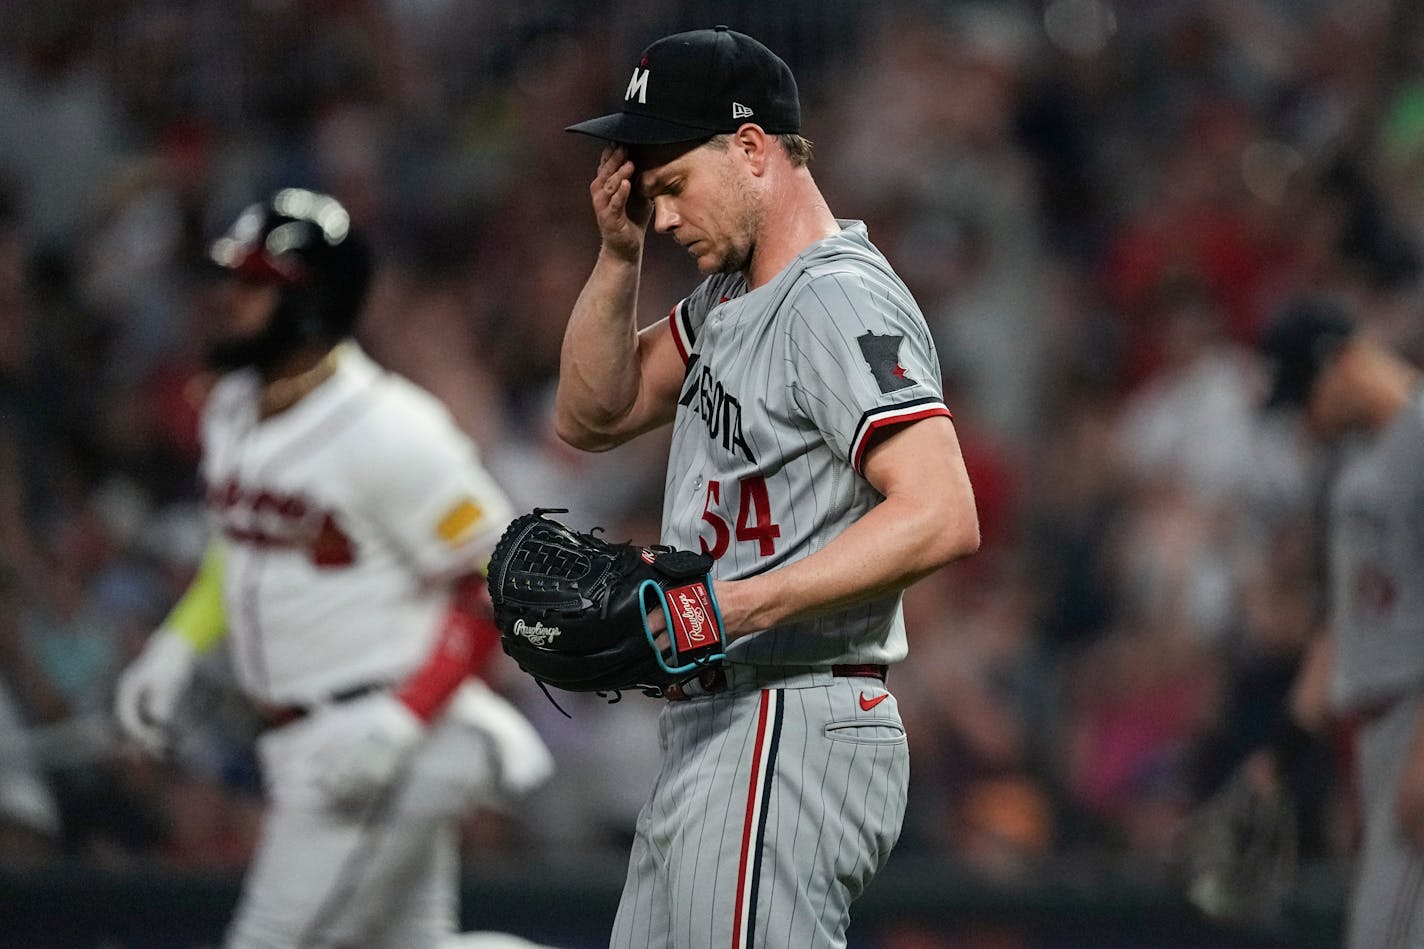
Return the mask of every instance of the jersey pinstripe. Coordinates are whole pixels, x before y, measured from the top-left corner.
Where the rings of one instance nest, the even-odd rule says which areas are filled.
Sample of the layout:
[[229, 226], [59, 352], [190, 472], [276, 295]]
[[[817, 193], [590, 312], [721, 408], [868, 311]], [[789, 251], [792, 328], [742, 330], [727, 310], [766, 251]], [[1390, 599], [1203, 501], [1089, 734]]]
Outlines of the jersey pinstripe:
[[[759, 949], [764, 946], [844, 949], [851, 906], [882, 867], [898, 839], [907, 799], [909, 756], [905, 731], [894, 698], [874, 679], [835, 678], [823, 673], [788, 681], [783, 687], [731, 692], [668, 704], [659, 723], [663, 762], [650, 799], [640, 815], [625, 887], [609, 944], [612, 949]], [[867, 711], [862, 702], [867, 693], [885, 697]]]
[[[687, 370], [674, 423], [665, 492], [662, 538], [665, 543], [714, 554], [716, 578], [737, 579], [785, 565], [818, 551], [882, 500], [861, 472], [865, 450], [878, 430], [936, 415], [948, 416], [933, 340], [914, 299], [857, 222], [842, 222], [842, 232], [810, 246], [769, 283], [749, 292], [741, 274], [712, 276], [674, 308], [668, 323]], [[893, 663], [907, 654], [899, 593], [828, 615], [740, 639], [729, 648], [729, 660], [764, 665], [828, 665], [838, 663]]]

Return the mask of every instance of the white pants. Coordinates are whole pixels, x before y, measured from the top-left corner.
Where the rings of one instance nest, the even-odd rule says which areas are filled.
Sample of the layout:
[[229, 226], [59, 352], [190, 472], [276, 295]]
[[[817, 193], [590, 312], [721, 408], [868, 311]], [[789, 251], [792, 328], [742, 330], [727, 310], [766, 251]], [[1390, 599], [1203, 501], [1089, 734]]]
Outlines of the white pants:
[[326, 707], [308, 718], [264, 734], [257, 742], [269, 804], [255, 859], [247, 874], [237, 913], [227, 935], [227, 949], [433, 949], [455, 931], [458, 917], [458, 823], [470, 806], [482, 800], [501, 801], [525, 791], [549, 773], [548, 752], [524, 720], [500, 699], [481, 687], [477, 697], [468, 689], [431, 731], [387, 795], [358, 813], [331, 809], [313, 783], [313, 752], [350, 732], [345, 720], [367, 699]]

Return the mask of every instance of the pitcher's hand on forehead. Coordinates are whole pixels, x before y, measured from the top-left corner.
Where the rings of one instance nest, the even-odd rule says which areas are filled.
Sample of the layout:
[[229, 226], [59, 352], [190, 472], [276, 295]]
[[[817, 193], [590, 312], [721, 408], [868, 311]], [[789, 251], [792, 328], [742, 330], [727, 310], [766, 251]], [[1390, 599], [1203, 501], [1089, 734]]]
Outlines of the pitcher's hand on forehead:
[[650, 205], [638, 192], [634, 181], [635, 167], [625, 146], [610, 143], [603, 149], [595, 178], [590, 186], [592, 201], [603, 244], [606, 249], [627, 260], [636, 260], [641, 251], [651, 211]]

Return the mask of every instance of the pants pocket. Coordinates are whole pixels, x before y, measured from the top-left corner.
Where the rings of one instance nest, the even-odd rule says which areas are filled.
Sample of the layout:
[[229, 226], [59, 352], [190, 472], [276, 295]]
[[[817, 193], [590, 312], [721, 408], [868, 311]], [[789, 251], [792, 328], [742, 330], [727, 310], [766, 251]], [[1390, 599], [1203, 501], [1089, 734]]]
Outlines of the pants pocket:
[[903, 743], [907, 740], [903, 724], [896, 719], [874, 718], [863, 718], [853, 720], [829, 722], [823, 728], [823, 734], [829, 740], [871, 745], [886, 745]]

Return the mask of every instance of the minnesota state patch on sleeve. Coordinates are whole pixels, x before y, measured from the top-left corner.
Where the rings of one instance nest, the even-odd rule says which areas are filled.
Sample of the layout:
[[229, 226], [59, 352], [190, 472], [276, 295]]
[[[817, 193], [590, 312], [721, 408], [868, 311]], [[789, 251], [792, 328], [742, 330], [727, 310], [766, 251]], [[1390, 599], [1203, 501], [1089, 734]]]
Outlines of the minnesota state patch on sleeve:
[[856, 338], [863, 356], [881, 392], [886, 394], [915, 386], [916, 381], [908, 376], [904, 367], [899, 364], [899, 351], [905, 337], [891, 334], [879, 335], [868, 332]]

